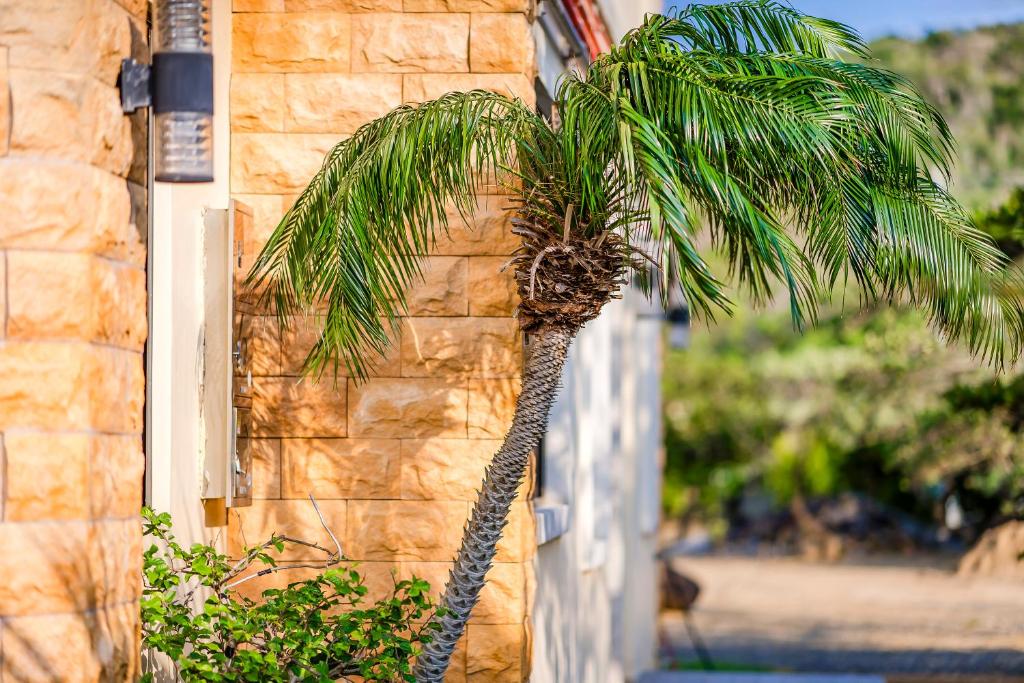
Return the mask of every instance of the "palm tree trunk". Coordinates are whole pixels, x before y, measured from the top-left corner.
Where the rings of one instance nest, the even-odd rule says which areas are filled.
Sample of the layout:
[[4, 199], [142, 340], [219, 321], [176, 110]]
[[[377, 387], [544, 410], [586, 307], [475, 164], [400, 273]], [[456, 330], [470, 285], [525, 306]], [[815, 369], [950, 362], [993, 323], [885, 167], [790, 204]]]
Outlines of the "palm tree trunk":
[[462, 543], [448, 581], [442, 603], [448, 612], [437, 620], [441, 628], [417, 659], [414, 671], [418, 683], [441, 683], [456, 644], [463, 633], [471, 612], [485, 583], [485, 577], [492, 564], [496, 549], [531, 453], [545, 432], [550, 409], [556, 395], [561, 374], [575, 330], [559, 328], [546, 328], [539, 331], [531, 343], [524, 369], [522, 389], [517, 401], [513, 421], [502, 445], [487, 468], [482, 486], [462, 539]]

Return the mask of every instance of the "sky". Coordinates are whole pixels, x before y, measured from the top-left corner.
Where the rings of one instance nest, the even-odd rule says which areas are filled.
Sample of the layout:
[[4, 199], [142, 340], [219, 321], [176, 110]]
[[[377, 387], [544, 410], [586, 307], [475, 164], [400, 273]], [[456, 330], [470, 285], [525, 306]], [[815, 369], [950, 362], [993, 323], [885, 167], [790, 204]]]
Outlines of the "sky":
[[[868, 40], [889, 35], [908, 37], [920, 37], [934, 30], [964, 29], [982, 25], [1020, 21], [1024, 21], [1024, 0], [789, 0], [792, 5], [805, 13], [835, 19], [853, 26]], [[688, 4], [689, 0], [668, 0], [668, 6]]]

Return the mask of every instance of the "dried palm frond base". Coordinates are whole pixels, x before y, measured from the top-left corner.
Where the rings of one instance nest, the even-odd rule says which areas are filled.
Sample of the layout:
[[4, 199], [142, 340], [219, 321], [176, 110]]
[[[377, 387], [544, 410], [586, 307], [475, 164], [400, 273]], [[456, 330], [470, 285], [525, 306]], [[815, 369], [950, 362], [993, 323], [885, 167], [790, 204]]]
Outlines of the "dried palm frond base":
[[557, 227], [521, 216], [513, 219], [513, 232], [524, 240], [506, 266], [514, 268], [520, 303], [517, 314], [521, 328], [526, 332], [536, 332], [541, 326], [575, 331], [588, 321], [596, 317], [610, 299], [621, 297], [621, 289], [636, 253], [618, 234], [606, 230], [592, 237], [583, 237], [562, 226]]

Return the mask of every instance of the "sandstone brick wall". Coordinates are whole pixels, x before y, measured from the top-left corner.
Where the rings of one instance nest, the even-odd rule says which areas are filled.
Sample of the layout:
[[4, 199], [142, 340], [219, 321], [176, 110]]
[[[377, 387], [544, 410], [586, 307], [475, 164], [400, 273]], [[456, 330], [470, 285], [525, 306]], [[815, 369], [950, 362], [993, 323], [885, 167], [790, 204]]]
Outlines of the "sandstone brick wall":
[[[347, 379], [299, 382], [297, 376], [314, 332], [301, 328], [282, 340], [273, 325], [259, 318], [246, 320], [253, 391], [256, 502], [229, 515], [230, 546], [260, 541], [274, 531], [328, 541], [305, 497], [313, 492], [352, 560], [357, 560], [379, 591], [390, 583], [389, 572], [420, 575], [442, 588], [485, 465], [506, 429], [519, 383], [522, 342], [513, 319], [514, 287], [498, 270], [515, 245], [508, 230], [505, 197], [482, 196], [474, 230], [465, 230], [455, 217], [451, 237], [427, 261], [426, 282], [410, 295], [410, 314], [389, 358], [379, 364], [375, 378], [361, 386]], [[231, 100], [232, 195], [254, 209], [254, 228], [245, 250], [250, 260], [332, 145], [365, 122], [402, 103], [422, 101], [455, 89], [490, 88], [532, 100], [533, 50], [524, 0], [234, 0]], [[517, 503], [487, 588], [452, 668], [451, 681], [521, 681], [527, 676], [529, 570], [535, 532], [526, 501]], [[292, 581], [296, 574], [279, 573], [273, 581]]]
[[0, 681], [133, 681], [138, 669], [141, 530], [139, 519], [144, 461], [142, 443], [144, 388], [142, 353], [147, 331], [145, 255], [145, 115], [123, 116], [115, 83], [121, 58], [134, 52], [145, 55], [145, 0], [0, 0], [0, 493]]

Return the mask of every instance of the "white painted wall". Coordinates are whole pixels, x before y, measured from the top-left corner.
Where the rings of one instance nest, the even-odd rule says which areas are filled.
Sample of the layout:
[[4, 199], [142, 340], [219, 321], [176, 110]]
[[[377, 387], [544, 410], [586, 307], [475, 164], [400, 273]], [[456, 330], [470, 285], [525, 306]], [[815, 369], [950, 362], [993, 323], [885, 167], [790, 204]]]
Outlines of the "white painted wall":
[[660, 404], [661, 318], [637, 292], [630, 291], [625, 300], [611, 303], [600, 317], [586, 326], [574, 343], [544, 445], [543, 488], [534, 503], [540, 517], [561, 513], [564, 524], [540, 529], [541, 543], [535, 560], [536, 588], [532, 613], [533, 643], [531, 680], [537, 683], [609, 683], [634, 679], [655, 664], [657, 596], [655, 554], [659, 504], [661, 445]]
[[202, 496], [204, 488], [204, 436], [202, 420], [202, 401], [204, 326], [204, 216], [207, 209], [227, 209], [229, 204], [229, 129], [228, 108], [231, 61], [231, 0], [211, 0], [211, 25], [214, 67], [214, 179], [213, 183], [177, 184], [150, 182], [150, 227], [148, 247], [149, 333], [146, 358], [146, 503], [159, 512], [170, 512], [174, 520], [174, 530], [181, 544], [209, 541], [225, 544], [223, 529], [206, 527]]
[[638, 25], [642, 22], [645, 14], [663, 12], [666, 7], [681, 6], [685, 5], [689, 0], [677, 2], [666, 2], [662, 0], [595, 0], [613, 40], [619, 40], [624, 33]]

